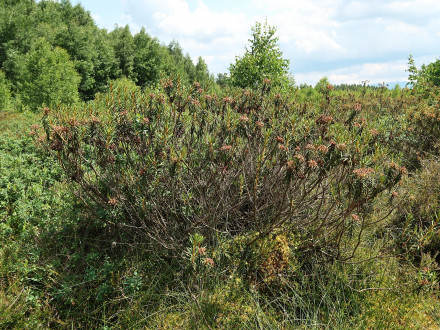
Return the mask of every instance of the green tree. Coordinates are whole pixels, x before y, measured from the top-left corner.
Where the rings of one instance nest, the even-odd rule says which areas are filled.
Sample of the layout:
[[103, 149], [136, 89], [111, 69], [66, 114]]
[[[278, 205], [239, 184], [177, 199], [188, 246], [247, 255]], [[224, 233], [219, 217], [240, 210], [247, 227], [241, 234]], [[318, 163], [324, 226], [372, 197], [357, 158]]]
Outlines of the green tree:
[[134, 60], [134, 73], [137, 84], [143, 87], [149, 84], [154, 84], [160, 80], [160, 74], [163, 65], [162, 60], [163, 51], [157, 39], [153, 38], [145, 32], [143, 27], [141, 31], [134, 36], [135, 53]]
[[275, 36], [276, 28], [268, 25], [266, 21], [263, 27], [258, 21], [252, 29], [252, 39], [249, 39], [250, 44], [250, 48], [245, 48], [245, 54], [241, 57], [236, 57], [235, 63], [231, 64], [229, 68], [230, 75], [229, 80], [230, 85], [243, 88], [249, 87], [254, 88], [261, 84], [264, 78], [269, 79], [276, 86], [287, 86], [292, 82], [289, 76], [289, 60], [283, 59], [281, 50], [278, 45], [278, 37]]
[[431, 63], [427, 65], [423, 65], [421, 69], [421, 74], [425, 76], [427, 82], [428, 82], [436, 86], [440, 86], [440, 59], [435, 60], [437, 61]]
[[203, 84], [206, 84], [209, 80], [213, 81], [213, 79], [209, 73], [209, 71], [206, 63], [203, 59], [202, 57], [199, 57], [197, 63], [195, 67], [195, 80]]
[[11, 100], [10, 87], [8, 82], [6, 79], [4, 72], [0, 70], [0, 112], [1, 112], [5, 110], [9, 107], [10, 101]]
[[50, 105], [56, 105], [61, 103], [68, 104], [74, 103], [79, 100], [78, 88], [80, 81], [80, 77], [75, 68], [74, 63], [70, 61], [68, 53], [63, 49], [59, 47], [53, 48], [45, 39], [41, 38], [35, 42], [34, 48], [28, 54], [24, 55], [25, 68], [21, 78], [23, 82], [22, 89], [23, 102], [33, 110], [35, 110], [43, 104]]
[[110, 36], [113, 42], [113, 45], [116, 56], [119, 61], [119, 68], [123, 76], [124, 76], [134, 81], [134, 68], [135, 48], [134, 39], [131, 33], [128, 24], [124, 27], [119, 27], [113, 30], [110, 34]]

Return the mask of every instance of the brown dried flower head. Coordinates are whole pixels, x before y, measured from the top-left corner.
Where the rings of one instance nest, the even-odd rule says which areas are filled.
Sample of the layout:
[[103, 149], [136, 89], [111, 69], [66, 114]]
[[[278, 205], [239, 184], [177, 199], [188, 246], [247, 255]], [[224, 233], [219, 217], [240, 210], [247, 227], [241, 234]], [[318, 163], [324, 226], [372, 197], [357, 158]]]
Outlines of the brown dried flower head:
[[288, 162], [287, 160], [286, 165], [289, 170], [293, 170], [295, 167], [295, 162], [291, 160], [289, 161]]
[[200, 106], [200, 102], [196, 99], [194, 99], [191, 101], [191, 105], [196, 106]]
[[317, 147], [317, 150], [322, 153], [327, 153], [328, 151], [328, 147], [324, 145], [321, 145]]
[[353, 170], [353, 173], [360, 179], [361, 179], [368, 177], [370, 174], [374, 173], [374, 169], [370, 168], [361, 168]]
[[334, 121], [333, 117], [331, 116], [321, 115], [323, 116], [321, 116], [316, 119], [316, 123], [321, 124], [326, 124], [330, 123]]
[[205, 258], [204, 263], [212, 267], [214, 266], [214, 260], [210, 258]]
[[378, 135], [380, 133], [375, 129], [370, 129], [369, 131], [372, 136], [374, 137]]
[[295, 158], [299, 160], [299, 161], [304, 163], [305, 161], [305, 159], [303, 155], [299, 154], [298, 154], [294, 156]]
[[249, 119], [246, 115], [243, 115], [239, 117], [239, 121], [242, 123], [246, 123], [250, 120]]
[[341, 151], [342, 151], [346, 150], [346, 146], [347, 147], [345, 143], [340, 143], [336, 145], [336, 148]]
[[219, 149], [222, 151], [227, 152], [225, 151], [230, 151], [232, 150], [232, 146], [230, 145], [224, 145]]
[[307, 144], [305, 147], [306, 150], [310, 150], [315, 151], [316, 150], [315, 146], [311, 144]]
[[314, 169], [318, 167], [318, 163], [314, 160], [309, 160], [307, 163], [308, 167]]
[[233, 99], [230, 97], [224, 97], [223, 100], [224, 102], [229, 104], [233, 103]]

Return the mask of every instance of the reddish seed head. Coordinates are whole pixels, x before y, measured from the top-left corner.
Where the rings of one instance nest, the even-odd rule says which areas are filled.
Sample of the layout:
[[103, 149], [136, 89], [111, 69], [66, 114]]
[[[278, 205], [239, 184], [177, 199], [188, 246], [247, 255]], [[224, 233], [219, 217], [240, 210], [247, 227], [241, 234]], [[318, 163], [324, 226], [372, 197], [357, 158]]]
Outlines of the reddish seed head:
[[346, 149], [346, 144], [344, 143], [340, 143], [336, 145], [336, 147], [337, 149], [342, 151]]
[[360, 179], [361, 179], [368, 177], [370, 174], [374, 173], [374, 169], [370, 168], [361, 168], [353, 170], [353, 173]]
[[305, 147], [306, 150], [314, 150], [312, 151], [316, 150], [315, 146], [311, 144], [307, 144]]
[[314, 160], [309, 160], [307, 164], [308, 166], [309, 167], [313, 169], [318, 167], [318, 163]]
[[239, 122], [246, 123], [250, 120], [249, 119], [246, 115], [242, 115], [242, 117], [241, 115], [239, 119], [241, 121]]
[[304, 163], [305, 161], [305, 159], [303, 155], [299, 154], [294, 156], [296, 157], [295, 158], [299, 160], [299, 161]]
[[206, 264], [212, 267], [214, 266], [214, 260], [210, 258], [205, 258], [205, 262], [204, 260], [205, 264]]
[[232, 150], [232, 146], [230, 145], [223, 145], [220, 149], [222, 151], [226, 151], [224, 152], [229, 151], [230, 151]]
[[223, 100], [226, 104], [227, 103], [231, 104], [233, 101], [233, 99], [229, 97], [224, 97]]
[[285, 145], [281, 144], [279, 144], [278, 147], [280, 150], [287, 151], [287, 149]]
[[194, 106], [200, 106], [200, 102], [196, 99], [195, 99], [191, 101], [191, 104]]
[[293, 161], [287, 161], [286, 164], [288, 169], [290, 170], [294, 169], [295, 165], [295, 162]]
[[369, 131], [372, 136], [374, 137], [378, 135], [380, 133], [375, 129], [370, 129]]
[[327, 153], [328, 151], [328, 147], [324, 145], [321, 145], [317, 147], [317, 150], [322, 153]]
[[360, 221], [360, 217], [356, 214], [351, 214], [351, 218], [356, 221]]

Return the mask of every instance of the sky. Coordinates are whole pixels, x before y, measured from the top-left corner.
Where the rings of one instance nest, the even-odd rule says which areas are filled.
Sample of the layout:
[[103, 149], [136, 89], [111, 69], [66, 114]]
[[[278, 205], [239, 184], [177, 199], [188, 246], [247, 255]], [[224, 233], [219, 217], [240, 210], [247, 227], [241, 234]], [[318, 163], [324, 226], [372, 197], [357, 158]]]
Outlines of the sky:
[[268, 24], [276, 27], [279, 44], [283, 57], [290, 60], [290, 70], [298, 84], [305, 83], [313, 85], [325, 75], [333, 84], [350, 83], [361, 83], [368, 80], [370, 84], [408, 80], [408, 55], [413, 54], [417, 66], [432, 62], [440, 57], [440, 0], [434, 0], [238, 0], [71, 0], [72, 4], [79, 3], [90, 12], [97, 25], [110, 31], [116, 26], [129, 25], [132, 33], [137, 33], [143, 26], [149, 34], [166, 44], [173, 40], [177, 40], [182, 47], [196, 61], [199, 55], [205, 60], [211, 73], [227, 73], [229, 65], [239, 56], [243, 55], [251, 34], [251, 29], [257, 21], [263, 23], [267, 20]]

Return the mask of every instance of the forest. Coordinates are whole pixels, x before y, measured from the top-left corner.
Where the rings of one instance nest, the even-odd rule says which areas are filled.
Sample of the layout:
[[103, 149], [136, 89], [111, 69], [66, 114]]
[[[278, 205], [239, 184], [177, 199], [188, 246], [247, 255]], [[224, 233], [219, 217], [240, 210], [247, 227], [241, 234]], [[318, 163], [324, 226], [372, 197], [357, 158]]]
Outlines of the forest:
[[257, 21], [242, 55], [238, 54], [227, 73], [214, 76], [201, 56], [194, 61], [175, 40], [167, 45], [142, 29], [134, 35], [127, 26], [108, 31], [97, 27], [88, 10], [69, 1], [1, 0], [0, 5], [0, 329], [56, 328], [145, 329], [344, 329], [350, 327], [372, 329], [439, 329], [440, 317], [440, 60], [416, 68], [412, 55], [408, 59], [408, 86], [334, 85], [324, 76], [315, 86], [297, 85], [278, 43], [275, 27]]

